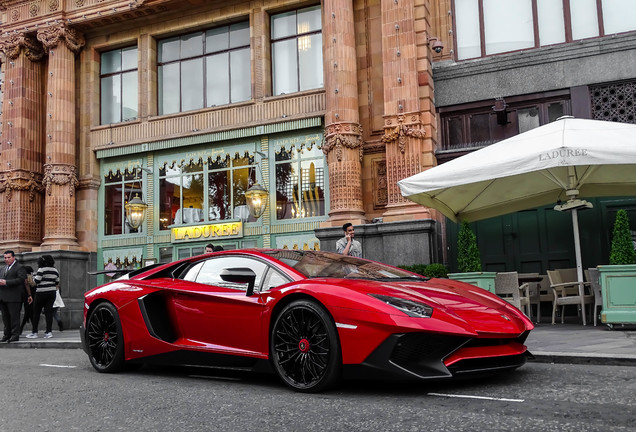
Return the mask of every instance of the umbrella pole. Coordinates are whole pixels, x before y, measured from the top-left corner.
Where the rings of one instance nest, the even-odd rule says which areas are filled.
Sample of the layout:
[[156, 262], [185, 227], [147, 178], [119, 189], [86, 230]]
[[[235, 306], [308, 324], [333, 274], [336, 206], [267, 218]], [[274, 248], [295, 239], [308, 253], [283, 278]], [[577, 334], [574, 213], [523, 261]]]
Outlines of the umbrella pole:
[[[583, 279], [583, 275], [581, 253], [579, 232], [578, 217], [578, 210], [576, 209], [571, 210], [573, 228], [575, 251], [577, 272], [577, 276], [579, 284], [579, 295], [583, 296], [584, 292], [584, 286], [582, 285]], [[586, 319], [585, 304], [581, 306], [582, 312], [583, 325], [586, 325]]]

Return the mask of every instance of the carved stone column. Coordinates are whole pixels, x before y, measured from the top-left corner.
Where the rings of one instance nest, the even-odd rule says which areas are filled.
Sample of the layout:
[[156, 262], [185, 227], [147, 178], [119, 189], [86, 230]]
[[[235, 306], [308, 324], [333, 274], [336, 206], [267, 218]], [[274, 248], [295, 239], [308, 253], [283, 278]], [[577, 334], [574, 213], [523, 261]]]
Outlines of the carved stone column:
[[324, 226], [335, 226], [347, 221], [357, 224], [366, 223], [362, 197], [362, 128], [359, 123], [357, 73], [353, 4], [352, 0], [325, 0], [323, 12], [323, 48], [326, 107], [325, 119], [326, 127], [323, 151], [327, 157], [329, 172], [330, 206], [329, 219]]
[[0, 42], [0, 48], [5, 56], [2, 67], [5, 75], [2, 87], [4, 95], [0, 144], [0, 221], [0, 246], [1, 250], [11, 249], [17, 252], [29, 251], [41, 243], [42, 235], [42, 139], [43, 132], [42, 97], [42, 65], [38, 62], [43, 56], [42, 48], [35, 38], [22, 33], [9, 35]]
[[403, 198], [396, 182], [433, 165], [434, 125], [435, 121], [431, 82], [421, 71], [430, 70], [430, 60], [426, 40], [427, 14], [422, 3], [415, 4], [414, 0], [381, 1], [384, 90], [384, 134], [382, 141], [386, 147], [386, 155], [388, 203], [383, 218], [385, 222], [432, 217], [430, 210]]
[[41, 246], [42, 249], [78, 249], [75, 212], [76, 208], [75, 190], [78, 185], [76, 162], [76, 132], [75, 121], [76, 109], [75, 86], [75, 55], [85, 43], [83, 36], [73, 29], [63, 24], [49, 27], [38, 32], [37, 38], [42, 42], [49, 57], [46, 102], [46, 155], [43, 184], [46, 188], [45, 201], [45, 226], [44, 241]]

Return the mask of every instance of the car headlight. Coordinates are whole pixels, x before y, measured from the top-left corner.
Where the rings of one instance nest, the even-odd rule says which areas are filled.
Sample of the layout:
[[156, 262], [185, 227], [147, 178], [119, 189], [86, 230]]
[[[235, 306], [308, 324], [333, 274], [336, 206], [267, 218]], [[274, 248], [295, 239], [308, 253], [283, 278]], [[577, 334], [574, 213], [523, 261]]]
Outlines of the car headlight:
[[410, 317], [427, 318], [431, 317], [433, 312], [433, 307], [426, 304], [391, 296], [375, 294], [368, 294], [371, 296], [405, 313]]

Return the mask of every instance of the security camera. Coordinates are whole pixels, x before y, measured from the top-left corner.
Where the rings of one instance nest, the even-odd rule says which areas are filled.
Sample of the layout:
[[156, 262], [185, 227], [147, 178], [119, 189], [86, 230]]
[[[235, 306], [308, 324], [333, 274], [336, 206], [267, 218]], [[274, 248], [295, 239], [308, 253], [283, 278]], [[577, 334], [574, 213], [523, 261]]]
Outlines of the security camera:
[[433, 43], [432, 48], [438, 54], [442, 52], [444, 47], [443, 43], [439, 40], [437, 40]]

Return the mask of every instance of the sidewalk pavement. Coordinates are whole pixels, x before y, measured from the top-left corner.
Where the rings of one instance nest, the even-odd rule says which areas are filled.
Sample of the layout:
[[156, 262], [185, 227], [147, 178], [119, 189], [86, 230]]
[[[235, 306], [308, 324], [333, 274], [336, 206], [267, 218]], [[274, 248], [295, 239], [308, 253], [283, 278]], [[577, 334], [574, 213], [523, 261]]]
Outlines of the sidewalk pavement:
[[[636, 366], [636, 325], [622, 327], [617, 325], [613, 329], [601, 324], [595, 327], [591, 325], [583, 326], [579, 324], [555, 324], [543, 323], [536, 326], [527, 339], [526, 344], [535, 361], [539, 362], [608, 365], [623, 365]], [[26, 339], [27, 332], [22, 334], [18, 342], [0, 344], [0, 348], [50, 348], [81, 349], [79, 330], [69, 330], [61, 332], [53, 330], [53, 338], [43, 340], [43, 331], [37, 339]]]

